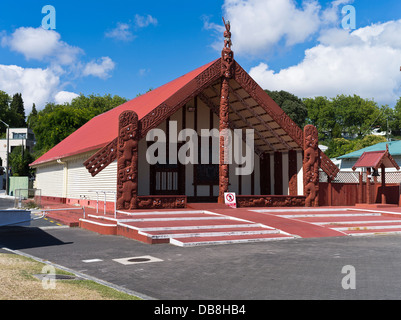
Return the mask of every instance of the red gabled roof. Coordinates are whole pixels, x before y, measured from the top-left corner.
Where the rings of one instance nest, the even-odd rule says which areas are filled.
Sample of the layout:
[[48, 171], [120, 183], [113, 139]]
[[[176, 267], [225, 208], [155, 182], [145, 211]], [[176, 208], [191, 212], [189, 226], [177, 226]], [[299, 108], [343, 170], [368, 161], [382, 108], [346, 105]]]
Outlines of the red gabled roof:
[[182, 88], [219, 59], [215, 60], [180, 77], [160, 87], [127, 102], [109, 111], [99, 115], [93, 118], [31, 164], [33, 166], [43, 163], [90, 151], [101, 148], [111, 142], [118, 134], [118, 120], [120, 113], [126, 110], [134, 110], [138, 115], [139, 120], [141, 119], [158, 106], [169, 98], [176, 92]]
[[376, 167], [383, 157], [385, 155], [385, 151], [374, 151], [370, 152], [364, 152], [360, 158], [357, 161], [354, 166], [355, 167]]
[[378, 169], [381, 165], [382, 164], [386, 167], [394, 167], [398, 170], [399, 169], [398, 165], [388, 152], [388, 148], [387, 150], [378, 151], [364, 152], [354, 165], [352, 169], [355, 170], [355, 168], [366, 167], [371, 167], [375, 169]]

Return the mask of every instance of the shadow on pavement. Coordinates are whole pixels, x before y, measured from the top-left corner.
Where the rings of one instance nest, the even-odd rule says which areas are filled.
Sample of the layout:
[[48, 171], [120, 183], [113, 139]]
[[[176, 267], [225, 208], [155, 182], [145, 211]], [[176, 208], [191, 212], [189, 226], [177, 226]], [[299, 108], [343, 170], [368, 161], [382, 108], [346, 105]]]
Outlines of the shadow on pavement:
[[4, 227], [0, 227], [0, 248], [5, 247], [13, 250], [17, 250], [30, 248], [52, 246], [56, 246], [70, 244], [73, 242], [64, 242], [52, 236], [39, 228], [33, 227], [7, 226]]

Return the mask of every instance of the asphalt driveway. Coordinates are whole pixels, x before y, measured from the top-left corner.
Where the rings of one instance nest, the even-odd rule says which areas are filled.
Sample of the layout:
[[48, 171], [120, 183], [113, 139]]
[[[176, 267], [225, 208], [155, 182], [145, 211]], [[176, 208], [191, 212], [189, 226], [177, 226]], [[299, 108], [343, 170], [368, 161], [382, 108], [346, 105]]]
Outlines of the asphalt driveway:
[[[0, 228], [0, 246], [19, 251], [35, 256], [157, 299], [189, 300], [196, 299], [218, 300], [319, 299], [399, 299], [401, 295], [401, 236], [342, 237], [301, 239], [273, 242], [208, 246], [184, 248], [173, 246], [168, 244], [150, 245], [121, 237], [100, 235], [89, 231], [77, 228], [59, 228], [16, 227], [12, 228]], [[342, 283], [349, 274], [343, 272], [344, 266], [352, 266], [355, 271], [354, 277], [355, 289], [344, 289]]]

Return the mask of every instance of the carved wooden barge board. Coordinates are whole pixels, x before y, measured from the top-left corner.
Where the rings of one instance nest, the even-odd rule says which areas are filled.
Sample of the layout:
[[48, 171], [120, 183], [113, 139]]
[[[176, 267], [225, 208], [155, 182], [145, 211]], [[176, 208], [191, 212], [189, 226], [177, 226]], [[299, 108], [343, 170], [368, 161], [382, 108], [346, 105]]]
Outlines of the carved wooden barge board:
[[304, 194], [306, 195], [305, 206], [308, 207], [317, 207], [319, 204], [319, 173], [320, 161], [318, 145], [318, 133], [317, 128], [312, 125], [307, 125], [304, 129], [304, 151], [303, 172]]

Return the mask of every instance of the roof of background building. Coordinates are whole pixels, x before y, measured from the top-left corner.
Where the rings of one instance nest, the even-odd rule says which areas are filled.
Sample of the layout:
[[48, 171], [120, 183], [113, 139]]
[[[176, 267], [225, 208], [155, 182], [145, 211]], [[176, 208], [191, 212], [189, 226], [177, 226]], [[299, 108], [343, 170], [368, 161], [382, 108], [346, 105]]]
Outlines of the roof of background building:
[[381, 151], [376, 151], [364, 152], [360, 158], [357, 161], [353, 167], [353, 171], [357, 168], [370, 167], [377, 169], [382, 165], [383, 165], [387, 168], [395, 167], [398, 171], [399, 167], [398, 165], [389, 153], [385, 150]]
[[364, 152], [379, 151], [386, 151], [386, 147], [387, 143], [389, 147], [389, 152], [392, 156], [396, 156], [401, 155], [401, 141], [392, 141], [388, 142], [383, 142], [364, 148], [344, 155], [336, 158], [339, 159], [357, 159], [361, 157], [361, 156]]

